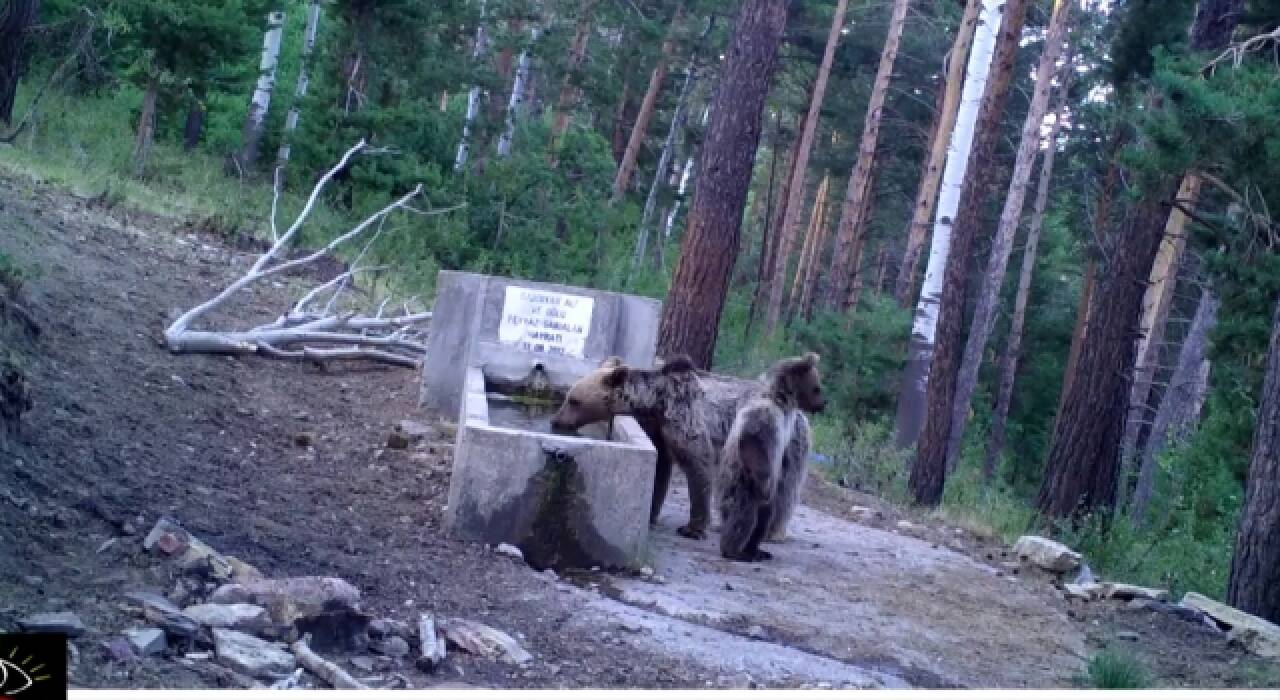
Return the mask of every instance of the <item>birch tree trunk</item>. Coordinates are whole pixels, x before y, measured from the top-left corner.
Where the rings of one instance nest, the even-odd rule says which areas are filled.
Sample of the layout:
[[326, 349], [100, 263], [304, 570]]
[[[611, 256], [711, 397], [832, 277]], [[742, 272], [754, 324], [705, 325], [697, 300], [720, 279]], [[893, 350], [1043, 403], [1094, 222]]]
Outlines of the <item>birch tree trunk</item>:
[[[1139, 324], [1137, 360], [1122, 446], [1122, 470], [1127, 473], [1134, 465], [1140, 451], [1140, 436], [1152, 410], [1148, 405], [1168, 316], [1179, 271], [1180, 261], [1185, 247], [1187, 215], [1176, 207], [1171, 210], [1160, 249], [1151, 270], [1143, 302], [1143, 314]], [[1202, 182], [1197, 174], [1189, 173], [1184, 176], [1177, 195], [1177, 201], [1189, 208], [1193, 208]], [[1128, 480], [1122, 476], [1121, 483], [1126, 484]]]
[[580, 67], [585, 57], [591, 28], [592, 12], [597, 0], [582, 0], [578, 13], [578, 21], [569, 51], [564, 79], [554, 112], [549, 148], [553, 162], [561, 138], [568, 127], [571, 107], [579, 92], [574, 83], [575, 73]]
[[322, 7], [322, 0], [312, 0], [309, 6], [303, 45], [301, 51], [299, 72], [294, 93], [293, 102], [286, 117], [282, 142], [277, 155], [278, 165], [284, 165], [289, 161], [291, 154], [290, 141], [299, 121], [301, 105], [309, 90], [311, 57], [314, 51]]
[[[804, 189], [803, 185], [808, 169], [808, 164], [835, 53], [849, 0], [838, 0], [832, 19], [823, 55], [816, 77], [803, 128], [798, 137], [799, 143], [792, 169], [788, 198], [777, 234], [777, 253], [774, 257], [763, 329], [766, 337], [774, 332], [780, 319], [784, 300], [785, 282], [801, 212]], [[868, 112], [868, 120], [873, 120], [875, 114]], [[896, 55], [896, 41], [892, 52]]]
[[244, 125], [242, 150], [240, 156], [241, 164], [244, 169], [251, 168], [257, 161], [265, 126], [265, 122], [274, 89], [285, 16], [284, 12], [274, 11], [267, 15], [267, 29], [264, 35], [264, 43], [257, 84], [253, 93]]
[[904, 30], [909, 0], [894, 0], [887, 36], [880, 58], [869, 101], [856, 160], [848, 182], [833, 250], [827, 290], [826, 304], [833, 309], [848, 308], [850, 296], [850, 284], [856, 273], [857, 259], [861, 246], [861, 233], [865, 228], [865, 219], [870, 210], [867, 204], [871, 194], [870, 184], [886, 97]]
[[999, 31], [1002, 17], [998, 0], [982, 0], [981, 26], [975, 28], [973, 48], [969, 54], [954, 129], [945, 135], [952, 145], [946, 161], [924, 286], [915, 312], [908, 360], [898, 404], [896, 424], [896, 442], [903, 449], [916, 443], [923, 425], [930, 370], [938, 320], [939, 303], [951, 245], [951, 228], [958, 206], [991, 64], [996, 36]]
[[[975, 67], [970, 55], [980, 21], [986, 21], [986, 10], [983, 0], [969, 0], [945, 65], [946, 79], [943, 88], [942, 107], [938, 114], [934, 134], [909, 227], [898, 282], [898, 297], [906, 304], [914, 284], [914, 272], [937, 201], [946, 165], [959, 149], [953, 147], [962, 94], [969, 83], [965, 75]], [[989, 69], [985, 65], [981, 68], [984, 82]], [[980, 91], [973, 98], [974, 103], [980, 101], [983, 95]], [[953, 148], [953, 153], [948, 153], [949, 146]], [[976, 104], [973, 108], [976, 117]], [[967, 165], [967, 147], [965, 157]]]
[[658, 355], [688, 354], [697, 367], [710, 368], [729, 281], [739, 250], [742, 217], [761, 131], [762, 115], [786, 21], [789, 0], [744, 0], [739, 9], [732, 37], [722, 65], [719, 84], [710, 109], [711, 119], [699, 158], [700, 185], [696, 189], [671, 286], [661, 319], [658, 344]]
[[[944, 467], [948, 473], [953, 472], [958, 460], [983, 357], [995, 324], [997, 307], [1016, 233], [1020, 223], [1033, 168], [1041, 142], [1040, 132], [1047, 112], [1054, 79], [1058, 74], [1073, 0], [1055, 0], [1043, 51], [1036, 72], [1036, 84], [1024, 123], [1011, 181], [989, 258], [956, 382], [956, 392], [952, 404], [948, 407], [950, 427], [945, 443]], [[1066, 83], [1073, 62], [1069, 59], [1062, 63], [1064, 90], [1070, 86]], [[1049, 153], [1057, 147], [1052, 140], [1048, 145]]]
[[1134, 526], [1141, 526], [1144, 522], [1155, 484], [1158, 460], [1166, 448], [1179, 442], [1186, 437], [1197, 422], [1207, 389], [1208, 369], [1208, 337], [1216, 321], [1218, 301], [1207, 287], [1202, 292], [1192, 323], [1180, 349], [1178, 360], [1153, 421], [1151, 432], [1143, 453], [1129, 513]]
[[[468, 93], [468, 100], [464, 118], [462, 132], [456, 152], [454, 166], [454, 171], [460, 171], [465, 168], [469, 157], [475, 121], [479, 113], [482, 94], [480, 85], [472, 85]], [[480, 9], [471, 58], [473, 65], [478, 65], [487, 50], [488, 42], [485, 24], [486, 12], [486, 0], [480, 0]]]
[[[516, 127], [516, 118], [522, 109], [526, 99], [526, 93], [530, 79], [531, 67], [530, 47], [525, 47], [521, 52], [517, 61], [512, 87], [506, 113], [504, 130], [498, 142], [496, 150], [498, 156], [504, 158], [510, 155]], [[536, 42], [540, 35], [540, 28], [536, 26], [531, 31], [531, 43]]]
[[1035, 203], [1024, 248], [1021, 268], [1009, 333], [1001, 360], [998, 391], [984, 465], [984, 477], [989, 483], [994, 478], [999, 457], [1004, 447], [1006, 425], [1016, 377], [1027, 307], [1035, 266], [1039, 240], [1042, 231], [1057, 150], [1056, 143], [1067, 113], [1067, 85], [1060, 90], [1060, 103], [1048, 140], [1048, 146], [1043, 155]]
[[[680, 178], [676, 199], [666, 218], [663, 235], [663, 244], [670, 240], [674, 224], [686, 196], [688, 185], [691, 179], [696, 159], [691, 155], [686, 160]], [[661, 260], [659, 256], [657, 264], [661, 265]]]
[[[634, 173], [640, 149], [646, 136], [649, 125], [655, 111], [658, 97], [667, 74], [668, 64], [673, 47], [673, 38], [670, 34], [663, 43], [658, 61], [651, 74], [649, 83], [612, 185], [612, 200], [616, 202], [624, 195]], [[683, 16], [683, 3], [677, 7], [670, 31], [673, 32]]]
[[[657, 195], [663, 180], [669, 176], [676, 138], [685, 122], [686, 104], [696, 73], [694, 62], [691, 58], [668, 132], [643, 210], [633, 261], [633, 270], [639, 268], [645, 256], [648, 243], [650, 223], [656, 205]], [[655, 245], [662, 246], [661, 241]]]
[[1277, 300], [1262, 394], [1257, 414], [1253, 451], [1228, 583], [1227, 602], [1237, 608], [1280, 624], [1280, 539], [1276, 536], [1280, 529], [1280, 300]]

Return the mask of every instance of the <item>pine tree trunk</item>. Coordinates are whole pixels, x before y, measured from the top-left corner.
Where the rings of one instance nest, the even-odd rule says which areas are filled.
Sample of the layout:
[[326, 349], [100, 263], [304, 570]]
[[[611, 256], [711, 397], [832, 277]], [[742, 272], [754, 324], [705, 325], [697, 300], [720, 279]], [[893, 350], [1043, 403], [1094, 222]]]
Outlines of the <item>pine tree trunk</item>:
[[189, 100], [188, 109], [183, 132], [183, 144], [185, 152], [192, 152], [198, 147], [203, 135], [205, 112], [203, 97], [197, 94], [192, 94]]
[[301, 105], [309, 90], [311, 57], [314, 51], [322, 9], [322, 0], [312, 0], [309, 6], [303, 44], [301, 51], [299, 70], [292, 103], [286, 117], [282, 142], [277, 154], [277, 165], [284, 165], [289, 161], [291, 154], [290, 140], [296, 130], [300, 117]]
[[628, 115], [632, 109], [633, 105], [630, 92], [630, 83], [624, 79], [617, 109], [616, 108], [611, 141], [611, 151], [615, 163], [621, 163], [625, 153], [627, 138], [627, 133], [625, 127], [628, 120]]
[[[902, 449], [914, 445], [923, 426], [929, 380], [939, 319], [938, 313], [944, 278], [952, 251], [952, 229], [968, 167], [976, 126], [980, 119], [979, 111], [984, 101], [995, 41], [1002, 19], [998, 0], [982, 0], [980, 21], [964, 72], [959, 111], [950, 132], [944, 135], [952, 144], [944, 169], [928, 264], [919, 302], [915, 311], [906, 369], [903, 375], [896, 420], [896, 442]], [[957, 260], [967, 260], [968, 248], [954, 251]], [[933, 486], [921, 486], [926, 491], [932, 490]]]
[[738, 253], [742, 217], [754, 159], [760, 139], [762, 114], [786, 21], [789, 0], [744, 0], [740, 7], [711, 108], [711, 119], [699, 158], [700, 183], [695, 192], [671, 287], [663, 309], [658, 342], [658, 354], [663, 357], [686, 352], [698, 367], [711, 367], [719, 322], [727, 292], [728, 283]]
[[154, 140], [155, 117], [159, 88], [159, 79], [153, 76], [148, 80], [140, 110], [132, 158], [134, 173], [139, 176], [144, 172], [148, 161]]
[[1190, 49], [1197, 51], [1215, 51], [1223, 49], [1229, 44], [1243, 13], [1244, 0], [1198, 0], [1194, 19], [1190, 32]]
[[1166, 181], [1127, 215], [1124, 230], [1112, 238], [1108, 265], [1100, 272], [1089, 313], [1088, 329], [1082, 341], [1077, 369], [1064, 398], [1047, 453], [1045, 472], [1036, 505], [1041, 514], [1053, 519], [1077, 516], [1093, 512], [1110, 512], [1115, 502], [1122, 437], [1136, 356], [1137, 329], [1147, 277], [1161, 242], [1170, 207], [1163, 203], [1172, 200], [1178, 181]]
[[[660, 57], [651, 74], [648, 86], [632, 129], [612, 186], [612, 198], [615, 202], [623, 197], [635, 172], [640, 149], [646, 136], [650, 122], [656, 109], [657, 100], [667, 74], [668, 64], [673, 47], [673, 38], [669, 35], [662, 45]], [[672, 32], [683, 16], [683, 3], [677, 7], [672, 23]]]
[[1228, 583], [1227, 602], [1240, 609], [1280, 625], [1280, 538], [1276, 536], [1280, 531], [1280, 299], [1277, 304], [1272, 324], [1270, 347], [1261, 398], [1257, 413], [1253, 452]]
[[[531, 78], [531, 59], [530, 50], [527, 46], [521, 53], [516, 63], [516, 68], [505, 116], [505, 124], [503, 132], [499, 139], [496, 150], [498, 156], [504, 158], [510, 155], [515, 133], [517, 116], [522, 112], [527, 99], [527, 92]], [[536, 26], [531, 31], [531, 43], [536, 42], [540, 35], [540, 28]]]
[[888, 256], [889, 251], [887, 245], [882, 245], [877, 256], [877, 269], [875, 287], [876, 294], [883, 294], [885, 289], [884, 285], [886, 280]]
[[1024, 248], [1021, 268], [1009, 333], [1001, 359], [998, 390], [984, 464], [984, 477], [989, 482], [994, 479], [998, 460], [1004, 448], [1006, 425], [1015, 382], [1028, 302], [1043, 222], [1048, 203], [1050, 186], [1057, 152], [1056, 142], [1067, 114], [1067, 88], [1060, 89], [1060, 104], [1047, 142], [1049, 146], [1044, 152], [1033, 211]]
[[[869, 101], [856, 160], [848, 182], [835, 240], [827, 288], [827, 305], [836, 309], [847, 309], [852, 295], [851, 285], [856, 273], [861, 247], [861, 232], [865, 230], [865, 219], [871, 210], [867, 203], [871, 196], [870, 184], [886, 98], [904, 30], [909, 0], [894, 0], [887, 36], [880, 58]], [[960, 34], [964, 36], [966, 25], [962, 25]], [[960, 90], [958, 84], [954, 92], [958, 97]], [[968, 36], [971, 41], [973, 34], [971, 30]]]
[[816, 224], [814, 242], [802, 287], [798, 306], [795, 312], [806, 319], [810, 319], [814, 308], [821, 267], [820, 263], [826, 248], [830, 200], [824, 200], [824, 207]]
[[282, 38], [285, 16], [283, 12], [273, 11], [267, 15], [267, 30], [264, 36], [263, 51], [259, 69], [259, 77], [249, 107], [244, 126], [242, 151], [240, 155], [241, 167], [248, 169], [256, 164], [265, 128], [265, 123], [275, 85], [277, 67]]
[[[958, 461], [981, 365], [996, 320], [999, 298], [1016, 234], [1020, 224], [1035, 162], [1041, 143], [1041, 129], [1048, 109], [1054, 78], [1058, 74], [1072, 6], [1071, 0], [1056, 0], [1036, 74], [1037, 79], [1022, 131], [1011, 180], [976, 304], [970, 329], [954, 385], [954, 397], [940, 396], [940, 402], [934, 403], [934, 386], [930, 388], [930, 411], [943, 411], [938, 416], [927, 416], [926, 427], [939, 420], [939, 431], [925, 430], [925, 436], [946, 435], [943, 444], [935, 446], [923, 439], [917, 463], [922, 464], [941, 455], [946, 473], [953, 473]], [[957, 313], [963, 315], [963, 287], [953, 290], [944, 289], [943, 305], [958, 303]], [[939, 337], [936, 358], [946, 356], [943, 343], [960, 342], [959, 333]], [[940, 371], [936, 359], [932, 379], [940, 389], [950, 383]], [[1064, 87], [1068, 89], [1072, 62], [1069, 57], [1062, 65]], [[952, 300], [948, 298], [948, 290], [957, 292]], [[1050, 150], [1056, 149], [1056, 142], [1050, 141]], [[940, 424], [949, 420], [949, 429]]]
[[1154, 490], [1158, 459], [1167, 447], [1176, 444], [1186, 437], [1197, 422], [1207, 388], [1208, 348], [1209, 335], [1215, 323], [1218, 302], [1207, 287], [1202, 292], [1192, 323], [1180, 349], [1177, 363], [1156, 413], [1148, 440], [1144, 450], [1130, 508], [1130, 516], [1135, 526], [1142, 526]]
[[[907, 262], [909, 241], [904, 237], [902, 253], [898, 256], [899, 268], [895, 278], [894, 295], [901, 307], [909, 309], [917, 291], [916, 287], [918, 278], [919, 257], [918, 253], [914, 254], [910, 269], [903, 267]], [[926, 183], [934, 166], [929, 156], [936, 141], [948, 95], [945, 83], [935, 86], [934, 103], [932, 107], [930, 126], [924, 143], [930, 149], [922, 160], [917, 183]], [[921, 205], [918, 196], [913, 216]], [[908, 222], [908, 233], [912, 227]], [[933, 196], [936, 196], [936, 187]]]
[[566, 61], [566, 71], [555, 109], [549, 147], [549, 151], [554, 162], [559, 141], [568, 127], [571, 107], [577, 98], [579, 91], [574, 85], [575, 74], [582, 64], [585, 57], [591, 28], [592, 12], [597, 0], [582, 0], [578, 13], [578, 21]]
[[[1129, 402], [1129, 412], [1122, 444], [1122, 485], [1128, 484], [1124, 474], [1133, 468], [1141, 447], [1139, 442], [1143, 426], [1147, 424], [1152, 410], [1148, 405], [1160, 350], [1163, 341], [1167, 319], [1178, 277], [1180, 261], [1185, 247], [1187, 216], [1175, 207], [1170, 213], [1161, 246], [1149, 275], [1143, 303], [1143, 313], [1139, 326], [1139, 336], [1134, 381]], [[1184, 176], [1177, 195], [1177, 201], [1190, 208], [1194, 206], [1201, 185], [1199, 176], [1192, 172]]]
[[[833, 62], [845, 16], [848, 0], [838, 0], [832, 19], [823, 55], [818, 70], [796, 152], [796, 160], [793, 164], [789, 192], [789, 200], [784, 208], [780, 226], [777, 230], [777, 253], [774, 257], [763, 329], [765, 336], [772, 334], [780, 320], [784, 301], [785, 281], [800, 219], [804, 191], [803, 184], [808, 171], [808, 165]], [[896, 40], [892, 51], [896, 55]], [[873, 119], [873, 115], [869, 112], [868, 119]]]
[[8, 0], [0, 16], [0, 122], [10, 126], [18, 85], [23, 68], [22, 59], [26, 33], [39, 15], [40, 0]]
[[942, 106], [938, 113], [931, 146], [927, 156], [925, 170], [919, 186], [914, 210], [907, 234], [907, 240], [898, 280], [898, 297], [906, 302], [909, 292], [914, 286], [914, 273], [937, 202], [946, 164], [950, 159], [949, 148], [952, 144], [964, 87], [966, 70], [972, 61], [968, 59], [979, 24], [984, 15], [983, 0], [968, 0], [963, 17], [946, 62], [946, 79], [943, 89]]

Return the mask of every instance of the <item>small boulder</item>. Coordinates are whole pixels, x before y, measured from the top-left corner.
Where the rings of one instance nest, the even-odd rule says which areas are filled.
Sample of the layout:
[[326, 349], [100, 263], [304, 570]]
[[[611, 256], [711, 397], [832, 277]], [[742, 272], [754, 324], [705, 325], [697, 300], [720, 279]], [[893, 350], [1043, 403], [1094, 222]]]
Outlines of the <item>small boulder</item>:
[[116, 662], [125, 663], [131, 662], [137, 659], [137, 654], [134, 649], [129, 640], [123, 637], [115, 637], [102, 643], [102, 647], [103, 653], [108, 660]]
[[1235, 640], [1251, 652], [1267, 658], [1280, 658], [1280, 626], [1264, 619], [1211, 599], [1199, 593], [1187, 592], [1179, 605], [1201, 612], [1217, 622], [1230, 628], [1231, 639]]
[[131, 648], [140, 656], [151, 656], [163, 653], [167, 648], [167, 637], [163, 630], [156, 628], [132, 628], [124, 631], [123, 633]]
[[229, 583], [220, 586], [214, 590], [209, 599], [211, 603], [222, 604], [226, 604], [247, 603], [250, 599], [250, 595], [247, 589], [243, 585], [236, 583]]
[[179, 638], [192, 639], [198, 636], [200, 629], [199, 624], [185, 615], [169, 601], [161, 596], [145, 592], [132, 592], [126, 594], [125, 598], [142, 607], [145, 618], [165, 631], [169, 634]]
[[257, 678], [273, 679], [292, 672], [296, 666], [296, 660], [294, 656], [272, 644], [247, 634], [227, 629], [213, 629], [213, 635], [217, 661], [233, 671]]
[[370, 644], [370, 649], [375, 652], [396, 659], [403, 658], [409, 655], [410, 647], [407, 641], [401, 637], [397, 636], [389, 636], [382, 639], [373, 640]]
[[330, 577], [309, 576], [283, 579], [264, 579], [239, 583], [240, 589], [225, 589], [219, 599], [226, 600], [242, 597], [246, 598], [235, 602], [251, 602], [266, 608], [274, 621], [280, 624], [289, 625], [300, 619], [307, 619], [342, 610], [353, 610], [357, 608], [360, 598], [360, 591], [344, 580]]
[[72, 638], [82, 636], [86, 631], [86, 627], [79, 617], [74, 612], [57, 612], [55, 613], [41, 613], [30, 616], [19, 621], [19, 625], [24, 631], [32, 633], [44, 633], [63, 634]]
[[428, 437], [432, 434], [431, 428], [427, 425], [418, 421], [408, 420], [401, 420], [396, 425], [394, 429], [408, 438], [411, 443], [416, 443]]
[[503, 632], [487, 625], [471, 620], [455, 618], [441, 623], [446, 639], [456, 647], [466, 652], [492, 660], [519, 664], [523, 664], [532, 660], [532, 655], [521, 647], [515, 639]]
[[1014, 551], [1018, 556], [1023, 557], [1041, 568], [1052, 572], [1063, 573], [1073, 570], [1081, 564], [1082, 556], [1061, 543], [1043, 537], [1026, 535], [1019, 538], [1014, 547]]
[[407, 639], [413, 637], [413, 629], [406, 623], [398, 620], [387, 618], [380, 618], [369, 622], [367, 629], [369, 636], [374, 639], [380, 639], [392, 636], [399, 636]]
[[497, 553], [523, 561], [524, 557], [523, 552], [518, 548], [513, 545], [504, 542], [497, 545], [495, 549]]
[[227, 628], [255, 634], [267, 630], [271, 625], [271, 619], [266, 609], [260, 606], [246, 603], [223, 604], [208, 603], [191, 606], [183, 610], [183, 614], [200, 624], [213, 628]]
[[364, 673], [371, 673], [374, 671], [375, 665], [374, 659], [366, 656], [357, 656], [349, 659], [349, 664], [355, 669]]

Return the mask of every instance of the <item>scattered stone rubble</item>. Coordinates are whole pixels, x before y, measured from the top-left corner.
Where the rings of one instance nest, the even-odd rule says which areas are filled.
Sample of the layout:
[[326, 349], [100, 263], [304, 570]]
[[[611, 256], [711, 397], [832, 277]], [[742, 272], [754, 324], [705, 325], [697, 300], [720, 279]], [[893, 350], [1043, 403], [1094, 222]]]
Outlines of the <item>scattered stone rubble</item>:
[[[161, 518], [143, 542], [146, 550], [164, 559], [184, 576], [171, 594], [185, 607], [156, 592], [134, 591], [124, 594], [126, 609], [134, 611], [140, 623], [103, 644], [103, 653], [116, 662], [132, 662], [141, 657], [160, 656], [211, 670], [233, 686], [284, 688], [315, 687], [364, 688], [409, 688], [408, 680], [393, 669], [410, 662], [427, 674], [441, 669], [450, 647], [495, 661], [523, 666], [534, 657], [508, 634], [482, 623], [460, 618], [438, 619], [430, 612], [419, 613], [413, 623], [388, 618], [376, 619], [360, 610], [361, 591], [341, 578], [315, 576], [269, 579], [251, 565], [217, 552], [170, 518]], [[45, 613], [22, 620], [24, 630], [63, 632], [73, 636], [84, 633], [85, 626], [73, 613]], [[342, 654], [356, 677], [320, 653]], [[389, 675], [369, 677], [378, 670]]]

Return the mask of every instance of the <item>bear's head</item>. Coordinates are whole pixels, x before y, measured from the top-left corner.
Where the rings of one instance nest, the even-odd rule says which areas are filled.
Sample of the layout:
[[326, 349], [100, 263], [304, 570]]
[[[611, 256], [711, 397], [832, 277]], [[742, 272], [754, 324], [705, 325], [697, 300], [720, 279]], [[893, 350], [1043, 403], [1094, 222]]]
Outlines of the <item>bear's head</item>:
[[598, 368], [580, 379], [571, 386], [562, 405], [552, 418], [552, 427], [557, 430], [575, 430], [592, 423], [606, 420], [624, 410], [622, 390], [629, 369], [620, 358], [610, 357]]
[[794, 401], [799, 408], [808, 413], [820, 413], [825, 407], [825, 398], [820, 374], [818, 370], [819, 355], [810, 351], [803, 356], [785, 359], [777, 363], [769, 373], [774, 386], [774, 390]]

